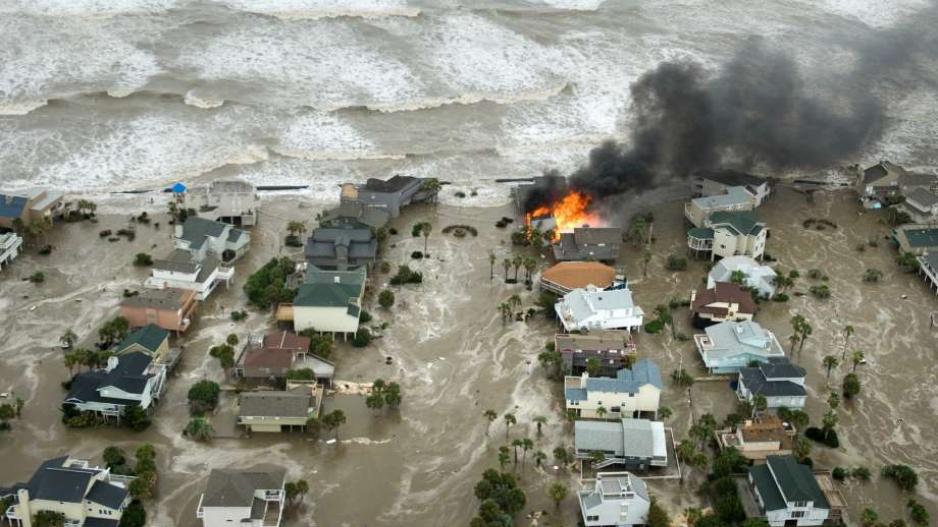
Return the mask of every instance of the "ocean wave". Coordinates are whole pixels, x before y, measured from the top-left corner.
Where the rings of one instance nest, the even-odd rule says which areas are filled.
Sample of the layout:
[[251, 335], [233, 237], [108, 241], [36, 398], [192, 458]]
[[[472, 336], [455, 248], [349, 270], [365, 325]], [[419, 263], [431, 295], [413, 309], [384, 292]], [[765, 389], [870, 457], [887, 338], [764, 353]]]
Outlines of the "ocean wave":
[[419, 8], [408, 6], [406, 2], [392, 1], [377, 2], [368, 0], [351, 1], [345, 0], [299, 0], [260, 2], [256, 0], [228, 0], [223, 2], [228, 7], [236, 10], [271, 16], [287, 20], [313, 20], [333, 18], [357, 18], [372, 19], [388, 17], [417, 17], [422, 13]]
[[25, 115], [36, 109], [46, 106], [50, 102], [43, 98], [42, 100], [22, 101], [0, 103], [0, 115]]
[[301, 159], [313, 161], [354, 161], [377, 160], [402, 160], [407, 158], [408, 154], [398, 154], [363, 151], [359, 152], [344, 150], [327, 150], [312, 151], [279, 147], [269, 147], [269, 150], [279, 155], [296, 159]]
[[[545, 101], [562, 93], [569, 86], [566, 81], [561, 80], [548, 86], [519, 91], [514, 93], [480, 92], [469, 92], [452, 96], [426, 97], [416, 98], [406, 101], [387, 103], [375, 103], [363, 105], [365, 109], [386, 113], [426, 110], [452, 105], [471, 105], [488, 102], [505, 105], [509, 105], [521, 102]], [[348, 108], [354, 106], [339, 106], [328, 111], [333, 111]]]
[[197, 94], [195, 90], [188, 90], [183, 98], [184, 103], [187, 105], [202, 109], [212, 109], [220, 107], [225, 103], [224, 99]]
[[26, 14], [59, 17], [66, 16], [80, 18], [107, 18], [131, 14], [152, 14], [164, 12], [176, 6], [178, 0], [11, 0], [0, 7], [0, 14]]

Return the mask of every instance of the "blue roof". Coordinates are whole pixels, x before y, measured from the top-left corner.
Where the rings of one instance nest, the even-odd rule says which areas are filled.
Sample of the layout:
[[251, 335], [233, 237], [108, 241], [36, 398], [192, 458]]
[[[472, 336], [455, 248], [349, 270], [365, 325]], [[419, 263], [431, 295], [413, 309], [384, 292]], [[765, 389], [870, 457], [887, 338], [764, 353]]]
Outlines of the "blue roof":
[[663, 388], [659, 367], [654, 362], [648, 359], [641, 359], [635, 363], [631, 369], [622, 369], [618, 370], [616, 378], [604, 377], [591, 377], [587, 379], [585, 389], [565, 389], [565, 396], [567, 400], [586, 400], [588, 391], [623, 393], [637, 393], [642, 386], [649, 384], [659, 389]]
[[587, 389], [570, 388], [565, 390], [565, 398], [570, 401], [582, 401], [587, 400]]
[[7, 218], [20, 218], [27, 203], [27, 198], [23, 196], [17, 196], [0, 193], [0, 217]]
[[179, 182], [177, 182], [171, 187], [171, 191], [174, 193], [182, 193], [186, 192], [187, 188], [183, 183]]

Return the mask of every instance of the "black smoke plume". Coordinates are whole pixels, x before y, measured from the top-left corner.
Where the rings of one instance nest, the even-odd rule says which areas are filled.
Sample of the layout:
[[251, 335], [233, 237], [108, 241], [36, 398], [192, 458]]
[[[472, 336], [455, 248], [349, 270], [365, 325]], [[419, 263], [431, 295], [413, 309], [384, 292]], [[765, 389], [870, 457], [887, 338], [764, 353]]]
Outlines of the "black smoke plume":
[[632, 109], [635, 116], [628, 147], [610, 141], [591, 151], [588, 165], [572, 174], [570, 186], [599, 197], [635, 190], [641, 191], [673, 178], [687, 177], [696, 172], [722, 168], [782, 170], [829, 167], [854, 155], [880, 136], [883, 128], [883, 107], [867, 86], [845, 78], [832, 93], [816, 93], [808, 90], [793, 60], [784, 54], [769, 50], [758, 41], [750, 41], [713, 77], [697, 64], [689, 62], [666, 62], [644, 75], [631, 86]]

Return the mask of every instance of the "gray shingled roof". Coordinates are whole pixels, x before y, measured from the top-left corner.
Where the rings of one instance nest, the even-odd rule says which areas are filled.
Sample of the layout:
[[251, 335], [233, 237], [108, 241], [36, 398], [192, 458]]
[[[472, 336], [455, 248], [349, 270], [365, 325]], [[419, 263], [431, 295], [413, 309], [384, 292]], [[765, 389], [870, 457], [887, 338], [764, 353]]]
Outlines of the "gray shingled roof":
[[790, 455], [785, 456], [767, 456], [767, 464], [777, 483], [779, 489], [787, 502], [808, 501], [814, 501], [814, 508], [830, 508], [811, 470], [808, 466], [800, 464]]
[[247, 470], [213, 469], [210, 474], [202, 501], [203, 507], [251, 507], [254, 499], [254, 492], [258, 490], [279, 490], [284, 486], [285, 470], [278, 467], [257, 467]]
[[140, 307], [164, 310], [179, 310], [183, 305], [183, 299], [188, 294], [185, 290], [173, 288], [167, 288], [165, 289], [147, 289], [134, 296], [126, 298], [121, 302], [121, 306], [134, 307]]
[[566, 389], [566, 396], [567, 400], [585, 400], [588, 391], [623, 393], [637, 393], [643, 385], [650, 385], [662, 389], [663, 385], [658, 366], [652, 361], [646, 358], [638, 361], [629, 369], [622, 369], [618, 370], [616, 378], [606, 377], [588, 377], [585, 389]]
[[220, 237], [225, 230], [226, 224], [194, 216], [189, 216], [183, 224], [180, 239], [190, 242], [190, 247], [194, 249], [199, 249], [202, 245], [207, 237]]
[[280, 417], [293, 418], [308, 417], [311, 397], [308, 391], [299, 391], [294, 392], [282, 391], [270, 391], [248, 392], [242, 393], [240, 397], [239, 417]]
[[86, 469], [74, 468], [66, 468], [62, 466], [68, 459], [68, 455], [44, 461], [34, 474], [27, 485], [31, 499], [41, 499], [69, 503], [81, 503], [96, 471]]
[[92, 486], [86, 497], [87, 500], [107, 507], [113, 509], [118, 509], [127, 497], [128, 493], [127, 489], [98, 480]]

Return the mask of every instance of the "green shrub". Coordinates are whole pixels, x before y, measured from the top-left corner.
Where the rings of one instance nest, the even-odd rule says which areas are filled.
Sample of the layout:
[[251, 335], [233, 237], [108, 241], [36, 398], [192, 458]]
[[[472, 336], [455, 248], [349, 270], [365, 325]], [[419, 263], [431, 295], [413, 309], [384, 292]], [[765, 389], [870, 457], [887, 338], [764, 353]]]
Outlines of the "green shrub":
[[672, 271], [683, 271], [687, 269], [688, 263], [686, 258], [681, 256], [673, 255], [669, 255], [666, 262], [666, 269]]
[[776, 293], [772, 298], [773, 301], [778, 302], [786, 302], [789, 300], [789, 296], [787, 294], [783, 293]]
[[372, 340], [372, 336], [370, 332], [367, 328], [360, 328], [356, 333], [353, 339], [352, 343], [354, 347], [361, 348], [368, 346]]
[[805, 430], [805, 437], [819, 443], [821, 443], [831, 448], [839, 448], [839, 440], [836, 431], [832, 430], [827, 433], [823, 430], [817, 427], [810, 427]]
[[841, 467], [835, 467], [832, 471], [832, 478], [838, 481], [842, 481], [846, 479], [848, 475], [847, 470]]
[[401, 285], [411, 283], [417, 284], [422, 283], [422, 273], [411, 270], [408, 265], [400, 265], [397, 274], [390, 279], [390, 285]]
[[390, 309], [394, 305], [395, 301], [395, 296], [392, 290], [385, 289], [380, 292], [378, 298], [378, 302], [381, 307], [385, 309]]
[[31, 283], [38, 284], [42, 284], [45, 280], [45, 276], [43, 272], [39, 272], [37, 271], [31, 275], [28, 279]]
[[142, 267], [147, 266], [152, 266], [153, 262], [152, 258], [149, 254], [145, 253], [136, 253], [133, 263], [134, 266]]
[[661, 320], [656, 319], [649, 322], [644, 325], [644, 329], [647, 333], [652, 334], [656, 334], [662, 331], [664, 324]]
[[188, 392], [187, 397], [190, 406], [190, 410], [193, 415], [201, 415], [206, 412], [212, 411], [217, 405], [220, 393], [220, 387], [217, 383], [207, 380], [203, 380], [195, 383]]
[[287, 257], [278, 259], [272, 259], [248, 278], [244, 286], [244, 290], [251, 304], [261, 308], [267, 308], [275, 303], [292, 301], [296, 292], [286, 287], [286, 279], [295, 272], [295, 263]]
[[882, 476], [888, 479], [892, 479], [901, 490], [910, 491], [914, 491], [918, 483], [918, 476], [912, 468], [906, 465], [900, 464], [885, 465], [882, 470]]

